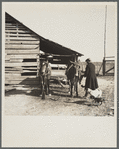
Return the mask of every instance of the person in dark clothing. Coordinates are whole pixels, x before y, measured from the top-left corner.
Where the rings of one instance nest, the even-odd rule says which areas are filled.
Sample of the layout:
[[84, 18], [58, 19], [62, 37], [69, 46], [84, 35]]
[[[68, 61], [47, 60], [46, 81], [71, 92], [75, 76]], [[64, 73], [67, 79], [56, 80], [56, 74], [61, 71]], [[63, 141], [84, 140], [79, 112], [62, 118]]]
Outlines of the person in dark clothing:
[[81, 84], [82, 76], [82, 64], [80, 60], [78, 60], [74, 62], [73, 61], [69, 61], [74, 65], [75, 69], [75, 81], [74, 90], [76, 91], [76, 95], [78, 98], [78, 83]]
[[95, 66], [93, 63], [92, 64], [90, 59], [86, 59], [87, 67], [86, 65], [86, 70], [84, 76], [85, 78], [86, 76], [85, 88], [86, 94], [85, 92], [85, 97], [87, 97], [88, 93], [88, 88], [94, 90], [98, 88], [98, 84], [95, 72]]

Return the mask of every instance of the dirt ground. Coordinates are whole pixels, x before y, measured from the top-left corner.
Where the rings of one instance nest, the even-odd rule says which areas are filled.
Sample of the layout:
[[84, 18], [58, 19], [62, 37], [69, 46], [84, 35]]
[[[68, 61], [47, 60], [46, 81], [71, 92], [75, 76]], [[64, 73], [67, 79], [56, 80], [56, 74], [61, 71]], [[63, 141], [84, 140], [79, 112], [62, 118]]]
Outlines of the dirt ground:
[[[12, 115], [16, 116], [21, 115], [19, 116], [26, 115], [30, 115], [37, 116], [35, 115], [44, 116], [114, 116], [114, 88], [114, 76], [99, 76], [101, 77], [97, 77], [98, 81], [99, 87], [102, 91], [102, 97], [106, 100], [100, 105], [98, 104], [93, 102], [93, 99], [88, 98], [88, 99], [81, 98], [85, 95], [84, 88], [82, 88], [80, 84], [79, 86], [79, 94], [78, 98], [74, 96], [73, 98], [70, 97], [68, 92], [69, 90], [67, 84], [65, 88], [60, 85], [61, 84], [51, 82], [50, 86], [51, 94], [53, 95], [49, 96], [47, 95], [44, 100], [39, 95], [39, 88], [38, 86], [34, 87], [22, 86], [17, 86], [17, 88], [13, 90], [11, 90], [5, 93], [4, 106], [4, 114], [7, 115]], [[85, 79], [84, 77], [81, 84], [84, 85], [85, 83]]]

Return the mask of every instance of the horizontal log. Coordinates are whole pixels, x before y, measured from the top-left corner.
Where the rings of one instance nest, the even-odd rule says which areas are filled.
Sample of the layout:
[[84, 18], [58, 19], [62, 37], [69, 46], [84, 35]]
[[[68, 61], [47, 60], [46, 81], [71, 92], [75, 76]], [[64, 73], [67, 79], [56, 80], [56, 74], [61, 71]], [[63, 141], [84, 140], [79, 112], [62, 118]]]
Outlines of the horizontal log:
[[[15, 80], [11, 80], [8, 78], [4, 80], [6, 81], [4, 82], [11, 81], [24, 81], [26, 79], [21, 78], [22, 79], [16, 78], [13, 79]], [[29, 81], [38, 81], [39, 84], [40, 79], [38, 78], [34, 80], [33, 78], [30, 78]], [[25, 78], [27, 79], [29, 78]]]
[[29, 69], [39, 69], [36, 67], [24, 67], [26, 66], [22, 67], [22, 69], [28, 70]]
[[33, 66], [29, 67], [28, 65], [27, 67], [25, 66], [20, 67], [22, 66], [16, 66], [14, 67], [5, 67], [5, 70], [12, 70], [17, 71], [21, 70], [25, 69], [23, 70], [34, 69], [38, 69], [37, 66]]
[[18, 59], [14, 60], [10, 59], [9, 61], [4, 61], [7, 63], [20, 63], [24, 61], [22, 59]]
[[30, 55], [7, 55], [5, 56], [5, 60], [8, 59], [32, 59], [30, 58], [36, 59], [37, 58], [37, 54], [34, 54]]
[[27, 81], [23, 80], [23, 81], [16, 80], [12, 81], [8, 80], [5, 80], [5, 84], [16, 84], [14, 85], [18, 84], [25, 85], [30, 85], [35, 84], [33, 85], [38, 84], [40, 83], [37, 81]]
[[21, 76], [21, 74], [11, 74], [5, 73], [5, 77], [14, 77], [12, 78], [17, 77]]
[[11, 32], [18, 33], [16, 32], [21, 33], [28, 33], [32, 34], [32, 32], [27, 30], [17, 30], [19, 31], [15, 30], [5, 30], [5, 33], [13, 33]]
[[5, 29], [10, 28], [17, 28], [17, 24], [10, 24], [6, 23], [5, 25]]
[[18, 24], [15, 22], [13, 23], [9, 22], [8, 22], [4, 24], [6, 25], [4, 26], [8, 25], [12, 25], [13, 26]]
[[14, 40], [10, 41], [12, 40], [9, 40], [5, 41], [5, 44], [17, 44], [30, 45], [39, 45], [40, 41], [36, 40], [31, 41], [33, 40], [29, 41], [24, 41]]
[[5, 63], [5, 67], [9, 67], [20, 66], [37, 66], [37, 62], [23, 62], [21, 63]]
[[8, 44], [10, 45], [5, 45], [5, 49], [39, 49], [39, 45], [24, 45], [22, 44], [18, 45], [14, 45]]
[[6, 68], [5, 66], [5, 71], [21, 71], [22, 69], [22, 67], [16, 68], [17, 67], [12, 68], [8, 67]]
[[11, 71], [5, 70], [5, 73], [11, 74], [15, 74], [13, 73], [17, 74], [26, 73], [30, 73], [35, 72], [36, 74], [37, 70], [38, 69], [34, 70], [23, 70]]
[[7, 57], [7, 55], [5, 55], [5, 61], [11, 60], [10, 59], [10, 57]]
[[16, 24], [15, 20], [7, 20], [9, 19], [5, 20], [5, 23], [12, 24]]
[[30, 77], [26, 76], [13, 77], [9, 76], [5, 76], [5, 80], [12, 80], [10, 81], [15, 80], [20, 80], [18, 81], [28, 79], [31, 81], [39, 81], [39, 78], [35, 76]]
[[5, 50], [5, 53], [10, 54], [24, 54], [22, 53], [31, 54], [39, 54], [39, 50]]
[[[6, 32], [8, 30], [11, 30], [17, 32], [17, 28], [5, 28]], [[4, 33], [6, 34], [8, 33]]]
[[[41, 68], [34, 67], [36, 68], [30, 67], [28, 67], [28, 68], [24, 66], [22, 67], [20, 68], [22, 69], [17, 70], [19, 69], [15, 70], [12, 71], [19, 71], [26, 72], [30, 71], [28, 72], [36, 72]], [[7, 71], [11, 71], [13, 70], [7, 69], [9, 70], [5, 70]]]
[[14, 26], [23, 27], [26, 28], [24, 26], [17, 23], [5, 23], [5, 27], [10, 27], [11, 26], [16, 27]]
[[36, 78], [36, 75], [26, 76], [21, 76], [21, 74], [9, 74], [5, 73], [5, 77], [8, 78], [12, 79], [13, 80], [15, 78], [19, 78], [19, 77], [24, 79], [29, 78]]
[[8, 74], [21, 74], [22, 69], [20, 72], [20, 70], [18, 71], [6, 71], [5, 69], [5, 73]]
[[13, 25], [6, 24], [5, 26], [6, 30], [8, 28], [13, 28], [18, 29], [29, 30], [27, 28], [21, 25], [22, 26], [15, 24], [17, 25], [13, 24]]
[[26, 41], [24, 40], [28, 41], [26, 40], [31, 41], [35, 41], [33, 40], [38, 41], [39, 39], [40, 38], [30, 37], [5, 37], [6, 42], [8, 40], [18, 40], [23, 41], [21, 40]]
[[28, 33], [24, 34], [14, 34], [6, 33], [5, 35], [10, 37], [14, 36], [15, 37], [36, 37], [36, 38], [38, 37], [34, 34], [26, 34]]
[[18, 26], [16, 24], [12, 24], [14, 25], [6, 23], [5, 26], [5, 28], [16, 28]]

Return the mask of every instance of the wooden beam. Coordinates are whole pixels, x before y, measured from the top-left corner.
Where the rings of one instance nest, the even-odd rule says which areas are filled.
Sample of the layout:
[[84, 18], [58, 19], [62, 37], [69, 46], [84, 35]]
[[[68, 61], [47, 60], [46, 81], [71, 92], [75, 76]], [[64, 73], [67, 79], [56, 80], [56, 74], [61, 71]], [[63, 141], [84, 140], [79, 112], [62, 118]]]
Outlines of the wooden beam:
[[5, 70], [5, 74], [21, 74], [22, 70], [20, 71], [21, 70], [17, 71], [9, 71]]
[[[31, 31], [23, 30], [18, 30], [18, 33], [28, 33], [32, 34], [32, 32]], [[17, 33], [17, 30], [5, 30], [5, 33], [13, 33], [11, 32]]]
[[11, 81], [22, 81], [26, 79], [29, 79], [31, 81], [35, 81], [33, 80], [38, 81], [39, 81], [39, 78], [34, 78], [36, 77], [32, 78], [31, 78], [27, 76], [21, 76], [19, 77], [13, 77], [15, 78], [11, 77], [5, 77], [5, 80], [8, 81], [8, 80]]
[[113, 67], [111, 68], [104, 73], [107, 73], [113, 69], [115, 68]]
[[[10, 24], [12, 23], [5, 23], [5, 27], [16, 27], [17, 25], [16, 23]], [[19, 28], [23, 27], [23, 25], [18, 24], [18, 29]], [[25, 28], [26, 27], [24, 27], [24, 28]]]
[[5, 67], [9, 67], [20, 66], [37, 66], [37, 62], [23, 62], [21, 63], [5, 63]]
[[32, 70], [19, 70], [15, 71], [5, 70], [5, 73], [10, 74], [16, 74], [27, 73], [31, 73], [35, 72], [36, 74], [37, 70], [38, 69], [34, 70], [36, 69]]
[[17, 84], [26, 85], [39, 84], [39, 81], [34, 81], [30, 80], [32, 81], [28, 80], [29, 81], [25, 80], [21, 81], [22, 80], [12, 80], [14, 81], [9, 80], [5, 80], [5, 84], [15, 84], [16, 85]]
[[24, 34], [15, 34], [7, 33], [4, 35], [11, 37], [30, 37], [37, 38], [37, 36], [32, 33], [33, 34], [26, 34], [28, 33]]
[[18, 78], [21, 79], [19, 78], [23, 79], [30, 78], [34, 78], [35, 80], [36, 76], [35, 75], [33, 76], [34, 75], [30, 76], [21, 76], [21, 74], [7, 74], [6, 72], [5, 77], [6, 78], [10, 78], [8, 79], [13, 80], [14, 78]]
[[105, 76], [106, 63], [105, 58], [103, 60], [103, 76]]
[[30, 67], [26, 66], [28, 67], [22, 66], [23, 67], [18, 66], [17, 68], [17, 66], [12, 68], [10, 67], [5, 67], [5, 70], [10, 71], [15, 71], [26, 70], [30, 70], [28, 69], [34, 70], [38, 69], [36, 65], [36, 67], [32, 66], [34, 67]]
[[5, 37], [5, 40], [24, 40], [22, 41], [29, 40], [27, 41], [33, 40], [31, 41], [35, 40], [39, 40], [39, 38], [33, 37]]
[[7, 41], [9, 40], [5, 41], [5, 44], [17, 44], [30, 45], [39, 45], [40, 41], [36, 40], [26, 41], [12, 40]]
[[16, 27], [15, 23], [14, 25], [8, 24], [6, 22], [5, 26], [6, 30], [8, 28], [16, 28]]
[[5, 60], [10, 59], [32, 59], [30, 58], [36, 59], [37, 58], [37, 54], [33, 54], [31, 55], [5, 55]]
[[5, 26], [7, 25], [8, 27], [8, 25], [12, 26], [16, 26], [16, 23], [14, 22], [15, 23], [7, 22], [6, 21]]
[[22, 67], [16, 68], [17, 67], [11, 68], [8, 67], [7, 69], [5, 66], [5, 71], [21, 71], [22, 69]]
[[14, 45], [13, 43], [13, 45], [9, 44], [7, 45], [5, 45], [5, 49], [39, 49], [39, 45], [24, 45], [22, 44], [18, 45]]
[[26, 54], [24, 53], [29, 54], [39, 54], [41, 52], [39, 50], [35, 50], [31, 49], [33, 50], [5, 50], [5, 53], [10, 54]]

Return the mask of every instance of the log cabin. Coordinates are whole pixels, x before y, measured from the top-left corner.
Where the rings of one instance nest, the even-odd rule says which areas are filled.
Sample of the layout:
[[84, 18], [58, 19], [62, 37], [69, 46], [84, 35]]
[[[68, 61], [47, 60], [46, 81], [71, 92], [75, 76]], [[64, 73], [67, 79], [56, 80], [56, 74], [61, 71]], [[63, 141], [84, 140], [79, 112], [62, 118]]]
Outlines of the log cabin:
[[[43, 58], [48, 55], [52, 55], [53, 58], [50, 61], [50, 63], [55, 64], [66, 64], [73, 55], [76, 59], [77, 56], [82, 56], [83, 54], [77, 52], [58, 44], [43, 37], [42, 37], [26, 26], [16, 19], [6, 12], [5, 15], [5, 85], [16, 85], [20, 84], [25, 85], [35, 85], [39, 84], [39, 80], [38, 76], [39, 76], [40, 63], [40, 59]], [[45, 52], [42, 56], [41, 52]]]

